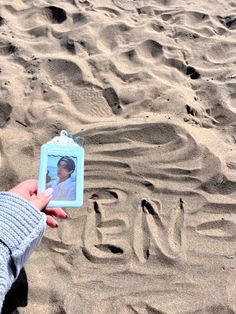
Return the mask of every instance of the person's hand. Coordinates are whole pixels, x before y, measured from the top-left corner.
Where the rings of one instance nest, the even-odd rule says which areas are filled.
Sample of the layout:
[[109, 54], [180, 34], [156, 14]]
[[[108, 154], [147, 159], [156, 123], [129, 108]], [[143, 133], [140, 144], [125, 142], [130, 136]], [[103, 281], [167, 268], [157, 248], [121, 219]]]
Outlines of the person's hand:
[[36, 207], [41, 211], [45, 213], [47, 218], [47, 224], [51, 227], [56, 228], [54, 227], [58, 227], [58, 223], [57, 222], [52, 216], [58, 217], [63, 219], [67, 219], [67, 214], [60, 208], [46, 208], [46, 206], [51, 199], [53, 190], [54, 189], [50, 188], [45, 191], [38, 194], [39, 195], [36, 194], [37, 190], [37, 185], [38, 181], [34, 179], [30, 179], [21, 183], [10, 190], [9, 192], [13, 193], [23, 198], [28, 201]]

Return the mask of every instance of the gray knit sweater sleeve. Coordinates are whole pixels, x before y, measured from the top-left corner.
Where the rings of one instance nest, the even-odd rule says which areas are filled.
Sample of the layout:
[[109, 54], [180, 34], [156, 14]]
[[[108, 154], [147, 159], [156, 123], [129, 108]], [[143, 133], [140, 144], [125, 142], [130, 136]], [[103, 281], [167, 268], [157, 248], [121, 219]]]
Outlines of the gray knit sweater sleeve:
[[46, 225], [46, 215], [42, 213], [27, 201], [12, 193], [8, 192], [0, 192], [0, 313], [4, 299], [7, 292], [18, 275], [25, 262], [33, 251], [39, 244], [44, 232]]

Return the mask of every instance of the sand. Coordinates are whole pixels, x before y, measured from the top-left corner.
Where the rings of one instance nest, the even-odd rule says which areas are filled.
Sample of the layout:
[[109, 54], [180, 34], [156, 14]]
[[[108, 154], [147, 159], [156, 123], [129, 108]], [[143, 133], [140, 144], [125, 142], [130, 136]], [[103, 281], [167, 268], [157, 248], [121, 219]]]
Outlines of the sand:
[[184, 314], [188, 313], [221, 314], [236, 314], [236, 220], [235, 216], [236, 180], [236, 2], [228, 0], [92, 0], [47, 0], [0, 0], [0, 128], [1, 140], [0, 144], [1, 189], [5, 191], [20, 181], [30, 178], [37, 178], [40, 146], [64, 129], [75, 136], [82, 135], [86, 138], [85, 184], [84, 205], [79, 209], [67, 209], [70, 219], [62, 222], [57, 230], [47, 229], [40, 246], [25, 266], [29, 287], [28, 306], [17, 310], [22, 314], [90, 313], [145, 314]]

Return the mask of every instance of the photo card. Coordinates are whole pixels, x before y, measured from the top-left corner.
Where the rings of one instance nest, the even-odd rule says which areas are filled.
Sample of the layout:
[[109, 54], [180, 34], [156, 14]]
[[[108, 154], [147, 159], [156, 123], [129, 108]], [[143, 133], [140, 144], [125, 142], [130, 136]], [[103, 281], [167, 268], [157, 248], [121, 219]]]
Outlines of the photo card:
[[84, 151], [83, 147], [76, 145], [70, 146], [47, 143], [41, 146], [38, 185], [38, 194], [48, 188], [53, 188], [52, 200], [48, 203], [47, 207], [61, 207], [63, 208], [68, 207], [77, 208], [82, 206], [83, 202], [84, 169]]

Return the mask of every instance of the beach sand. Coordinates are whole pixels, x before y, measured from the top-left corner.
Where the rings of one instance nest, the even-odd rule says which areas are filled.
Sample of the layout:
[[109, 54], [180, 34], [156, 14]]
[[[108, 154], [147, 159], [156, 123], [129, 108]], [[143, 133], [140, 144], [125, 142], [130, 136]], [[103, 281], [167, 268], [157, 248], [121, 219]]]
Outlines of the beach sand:
[[59, 229], [47, 229], [41, 244], [25, 266], [29, 288], [28, 307], [18, 309], [20, 314], [97, 314], [101, 313], [132, 314], [236, 314], [236, 206], [236, 26], [236, 2], [228, 0], [188, 1], [180, 0], [57, 0], [19, 0], [13, 1], [1, 0], [0, 9], [0, 148], [1, 190], [7, 190], [20, 181], [38, 176], [40, 146], [65, 129], [74, 136], [81, 135], [85, 136], [85, 186], [83, 207], [79, 209], [68, 209], [69, 219], [60, 223]]

